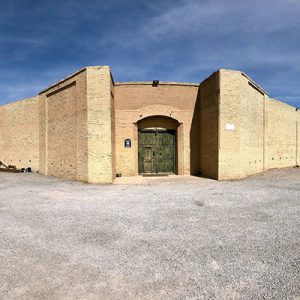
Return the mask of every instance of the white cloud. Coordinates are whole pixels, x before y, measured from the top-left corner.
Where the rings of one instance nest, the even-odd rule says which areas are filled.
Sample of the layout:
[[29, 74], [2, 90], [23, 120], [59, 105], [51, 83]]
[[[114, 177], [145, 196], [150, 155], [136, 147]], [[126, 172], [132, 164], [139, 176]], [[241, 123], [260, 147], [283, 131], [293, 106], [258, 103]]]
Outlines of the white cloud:
[[[198, 82], [215, 70], [222, 67], [241, 70], [255, 75], [259, 72], [261, 76], [265, 69], [267, 74], [261, 83], [272, 95], [272, 89], [285, 98], [300, 94], [300, 87], [294, 79], [300, 76], [300, 0], [254, 0], [250, 1], [232, 0], [140, 0], [138, 5], [143, 5], [144, 9], [139, 16], [128, 10], [115, 15], [113, 21], [99, 22], [98, 11], [102, 9], [98, 1], [94, 0], [80, 7], [85, 8], [95, 6], [95, 10], [87, 9], [78, 10], [72, 0], [66, 0], [56, 16], [59, 20], [48, 28], [46, 23], [35, 31], [35, 35], [18, 38], [3, 36], [0, 40], [2, 44], [15, 42], [28, 47], [9, 56], [10, 62], [20, 62], [32, 57], [32, 50], [43, 52], [43, 56], [46, 60], [47, 50], [64, 44], [79, 51], [68, 55], [75, 57], [67, 62], [53, 63], [53, 70], [42, 71], [41, 78], [23, 84], [24, 91], [36, 91], [39, 84], [43, 85], [42, 88], [62, 78], [77, 67], [79, 58], [81, 64], [111, 64], [115, 80], [149, 80], [156, 78], [163, 80], [194, 81]], [[111, 12], [124, 1], [113, 0], [105, 9]], [[8, 95], [22, 95], [22, 84], [19, 89], [7, 91]], [[88, 31], [77, 32], [83, 24], [88, 27]], [[286, 86], [284, 91], [275, 90], [278, 85]], [[73, 12], [64, 19], [67, 10]], [[43, 10], [47, 9], [48, 5], [43, 5]], [[42, 35], [46, 28], [48, 34]], [[276, 74], [280, 70], [285, 73]], [[66, 53], [73, 49], [67, 48]], [[288, 91], [293, 88], [293, 93]]]
[[235, 0], [223, 0], [207, 1], [185, 0], [174, 6], [170, 1], [170, 7], [154, 17], [147, 20], [142, 27], [142, 31], [149, 36], [156, 38], [167, 35], [187, 35], [196, 32], [200, 33], [199, 30], [204, 30], [220, 36], [224, 34], [238, 32], [251, 34], [274, 33], [287, 28], [298, 26], [300, 23], [299, 12], [300, 14], [300, 1], [262, 0], [243, 1]]

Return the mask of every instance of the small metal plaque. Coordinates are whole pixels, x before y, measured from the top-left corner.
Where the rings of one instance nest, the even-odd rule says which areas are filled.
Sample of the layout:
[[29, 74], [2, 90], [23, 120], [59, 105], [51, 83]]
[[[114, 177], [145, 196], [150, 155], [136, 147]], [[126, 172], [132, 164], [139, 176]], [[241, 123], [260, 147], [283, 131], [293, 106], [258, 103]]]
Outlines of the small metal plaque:
[[131, 146], [131, 139], [125, 139], [124, 142], [124, 147], [126, 148], [130, 148]]

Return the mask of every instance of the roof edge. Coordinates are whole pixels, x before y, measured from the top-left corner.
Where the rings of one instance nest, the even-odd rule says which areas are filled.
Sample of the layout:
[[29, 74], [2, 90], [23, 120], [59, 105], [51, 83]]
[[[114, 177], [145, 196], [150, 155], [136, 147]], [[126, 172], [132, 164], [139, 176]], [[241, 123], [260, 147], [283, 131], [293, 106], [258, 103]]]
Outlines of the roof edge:
[[82, 68], [68, 76], [63, 79], [56, 82], [52, 84], [38, 93], [39, 95], [44, 93], [58, 85], [62, 83], [79, 74], [83, 72], [88, 69], [98, 68], [111, 68], [108, 66], [87, 66], [83, 68]]
[[259, 85], [250, 77], [245, 73], [241, 71], [242, 76], [246, 77], [254, 86], [264, 94], [267, 94], [265, 95], [269, 96], [269, 93], [267, 92]]
[[228, 69], [224, 68], [220, 68], [218, 71], [222, 71], [222, 70], [234, 72], [238, 72], [239, 73], [250, 81], [252, 85], [253, 85], [262, 93], [267, 95], [268, 97], [269, 95], [269, 93], [267, 92], [258, 84], [248, 75], [244, 72], [240, 70]]
[[[192, 86], [199, 87], [199, 84], [195, 83], [183, 82], [175, 82], [159, 81], [159, 85], [173, 85], [188, 86]], [[116, 81], [115, 86], [130, 85], [151, 85], [154, 83], [151, 81], [136, 81], [138, 82], [132, 81], [134, 82], [117, 82]]]
[[86, 67], [83, 68], [75, 72], [68, 76], [63, 79], [56, 82], [39, 92], [39, 96], [40, 95], [46, 92], [56, 86], [64, 82], [73, 77], [86, 70], [88, 68]]
[[290, 104], [276, 98], [270, 97], [269, 96], [269, 100], [272, 101], [277, 102], [283, 105], [288, 106], [294, 109], [297, 109], [295, 110], [300, 112], [298, 107], [294, 105]]
[[27, 103], [31, 101], [35, 101], [38, 100], [39, 95], [35, 95], [35, 96], [23, 98], [23, 99], [12, 100], [12, 101], [6, 103], [0, 104], [0, 108], [16, 104], [20, 104], [20, 102], [25, 102]]

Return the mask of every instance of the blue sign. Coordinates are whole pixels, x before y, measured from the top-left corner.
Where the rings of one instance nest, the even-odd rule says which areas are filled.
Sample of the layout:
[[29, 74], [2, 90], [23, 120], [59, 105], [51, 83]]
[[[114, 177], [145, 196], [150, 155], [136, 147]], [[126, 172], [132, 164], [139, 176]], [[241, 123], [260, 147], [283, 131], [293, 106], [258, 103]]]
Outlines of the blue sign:
[[126, 148], [130, 148], [131, 146], [131, 140], [129, 139], [125, 139], [124, 142], [124, 147]]

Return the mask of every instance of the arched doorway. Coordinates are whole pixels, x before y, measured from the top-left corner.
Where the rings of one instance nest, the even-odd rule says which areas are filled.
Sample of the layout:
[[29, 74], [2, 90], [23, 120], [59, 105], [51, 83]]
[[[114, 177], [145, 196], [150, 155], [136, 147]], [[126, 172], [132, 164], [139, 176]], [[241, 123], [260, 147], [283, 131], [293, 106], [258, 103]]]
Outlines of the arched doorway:
[[138, 168], [139, 174], [177, 174], [177, 129], [179, 125], [179, 122], [169, 117], [161, 116], [152, 116], [141, 120], [137, 123], [138, 127]]

